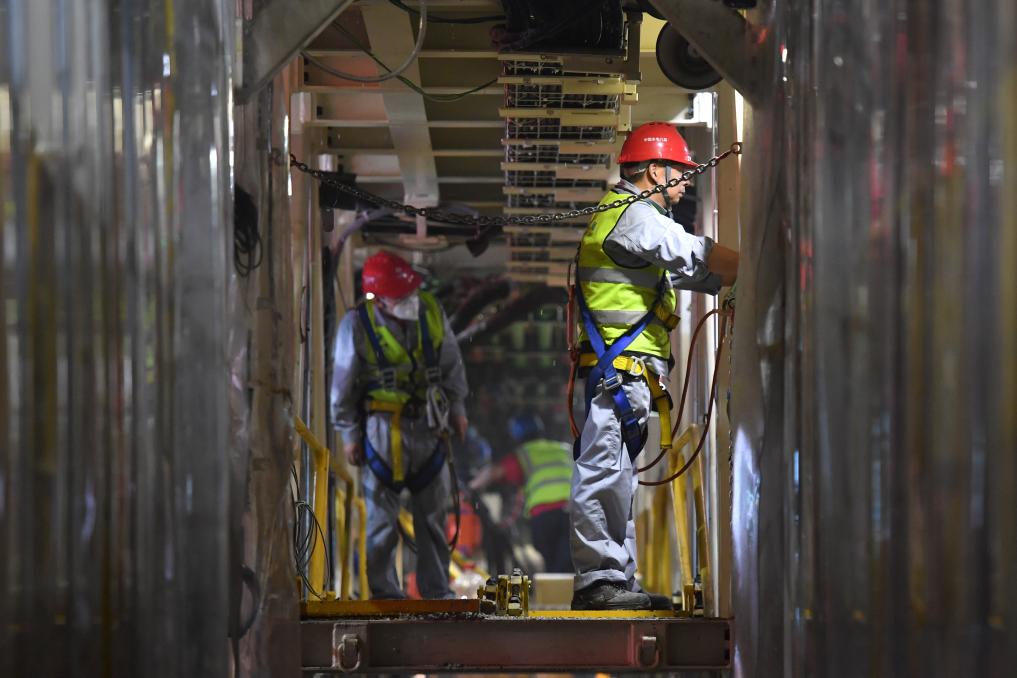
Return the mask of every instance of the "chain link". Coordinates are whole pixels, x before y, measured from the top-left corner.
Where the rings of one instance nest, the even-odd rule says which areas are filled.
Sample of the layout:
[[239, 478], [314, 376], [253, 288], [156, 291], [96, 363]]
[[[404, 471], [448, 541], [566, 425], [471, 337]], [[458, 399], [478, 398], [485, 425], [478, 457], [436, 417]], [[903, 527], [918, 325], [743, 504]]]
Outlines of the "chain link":
[[741, 154], [742, 142], [735, 142], [725, 151], [693, 169], [687, 170], [668, 182], [612, 202], [572, 210], [565, 212], [533, 215], [498, 217], [462, 215], [432, 207], [420, 208], [376, 195], [350, 185], [344, 184], [330, 177], [326, 172], [310, 168], [307, 164], [298, 160], [295, 155], [290, 154], [290, 165], [298, 170], [339, 191], [364, 201], [391, 209], [395, 212], [413, 217], [420, 216], [433, 221], [447, 224], [484, 227], [498, 227], [510, 225], [537, 226], [560, 223], [577, 217], [586, 216], [625, 206], [640, 200], [648, 199], [654, 194], [664, 192], [667, 188], [674, 187], [718, 165], [720, 161], [733, 154]]

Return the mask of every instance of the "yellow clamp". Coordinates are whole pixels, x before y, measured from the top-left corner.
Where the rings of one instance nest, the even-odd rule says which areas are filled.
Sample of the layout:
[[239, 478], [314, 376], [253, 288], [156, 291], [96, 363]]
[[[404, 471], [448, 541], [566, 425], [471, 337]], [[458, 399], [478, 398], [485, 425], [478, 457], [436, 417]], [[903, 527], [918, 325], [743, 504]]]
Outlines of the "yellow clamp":
[[391, 414], [390, 427], [390, 447], [393, 479], [394, 483], [401, 483], [405, 477], [402, 449], [401, 423], [402, 403], [376, 400], [370, 400], [367, 405], [367, 411], [387, 412]]
[[[641, 358], [623, 355], [615, 358], [612, 364], [616, 369], [637, 377], [642, 377], [646, 382], [650, 390], [654, 408], [658, 413], [660, 421], [660, 448], [663, 450], [672, 448], [671, 413], [671, 400], [669, 394], [661, 387], [658, 375], [648, 369]], [[592, 367], [598, 363], [597, 355], [591, 353], [580, 354], [579, 367]]]
[[680, 321], [681, 317], [665, 309], [661, 304], [657, 304], [654, 310], [657, 320], [669, 331], [673, 331]]

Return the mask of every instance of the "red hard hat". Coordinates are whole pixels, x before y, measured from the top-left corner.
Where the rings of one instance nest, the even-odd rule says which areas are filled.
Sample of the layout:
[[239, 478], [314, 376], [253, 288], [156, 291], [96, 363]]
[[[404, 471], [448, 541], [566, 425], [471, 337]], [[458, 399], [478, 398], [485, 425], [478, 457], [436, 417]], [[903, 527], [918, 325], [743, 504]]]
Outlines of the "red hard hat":
[[631, 132], [624, 143], [618, 157], [618, 164], [643, 162], [655, 160], [666, 160], [692, 168], [698, 166], [691, 158], [687, 144], [672, 124], [662, 122], [652, 122], [641, 125]]
[[362, 287], [364, 292], [391, 298], [403, 298], [418, 288], [422, 281], [421, 276], [402, 258], [388, 251], [379, 251], [365, 261], [362, 271]]

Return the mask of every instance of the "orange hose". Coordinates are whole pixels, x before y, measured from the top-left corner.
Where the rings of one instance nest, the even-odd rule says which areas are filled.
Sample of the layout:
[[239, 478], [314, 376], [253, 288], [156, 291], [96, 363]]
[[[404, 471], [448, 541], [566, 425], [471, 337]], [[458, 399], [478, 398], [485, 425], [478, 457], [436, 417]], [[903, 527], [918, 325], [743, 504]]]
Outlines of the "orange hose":
[[567, 409], [571, 433], [574, 439], [579, 437], [580, 431], [576, 423], [573, 409], [575, 382], [578, 370], [579, 354], [578, 348], [575, 344], [575, 324], [574, 320], [575, 296], [575, 284], [571, 280], [572, 265], [570, 263], [568, 277], [570, 283], [568, 287], [569, 292], [566, 310], [566, 334], [570, 365], [570, 371], [567, 392]]

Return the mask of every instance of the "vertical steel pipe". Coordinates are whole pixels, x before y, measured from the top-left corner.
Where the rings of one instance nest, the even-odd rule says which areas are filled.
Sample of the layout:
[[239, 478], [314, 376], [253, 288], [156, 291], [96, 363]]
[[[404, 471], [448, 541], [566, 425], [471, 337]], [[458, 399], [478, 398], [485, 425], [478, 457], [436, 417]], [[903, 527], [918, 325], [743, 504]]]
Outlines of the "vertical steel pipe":
[[775, 74], [767, 101], [754, 101], [745, 155], [746, 198], [734, 365], [734, 421], [736, 673], [747, 676], [1006, 675], [1017, 652], [1017, 586], [1010, 575], [1017, 548], [1017, 420], [1013, 411], [1017, 388], [1017, 214], [1013, 187], [1017, 173], [1017, 12], [1012, 2], [791, 0], [761, 3], [747, 18], [767, 40]]
[[223, 676], [227, 670], [226, 619], [226, 301], [230, 192], [228, 167], [233, 5], [224, 1], [7, 0], [0, 5], [0, 285], [2, 304], [0, 387], [0, 659], [0, 675]]

